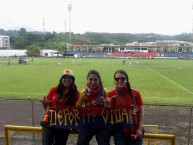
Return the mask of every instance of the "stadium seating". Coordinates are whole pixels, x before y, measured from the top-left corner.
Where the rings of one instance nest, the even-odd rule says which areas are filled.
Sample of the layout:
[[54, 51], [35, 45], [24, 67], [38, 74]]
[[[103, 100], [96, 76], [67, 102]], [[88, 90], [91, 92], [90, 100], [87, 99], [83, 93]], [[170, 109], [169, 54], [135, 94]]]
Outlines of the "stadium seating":
[[185, 52], [181, 53], [177, 52], [164, 52], [163, 55], [165, 57], [171, 57], [184, 58], [193, 58], [193, 52]]
[[113, 56], [120, 57], [142, 57], [140, 58], [146, 57], [151, 58], [149, 57], [153, 58], [156, 57], [156, 52], [152, 52], [144, 53], [140, 52], [142, 53], [138, 52], [116, 52], [112, 53]]
[[102, 57], [106, 54], [103, 52], [94, 52], [80, 51], [68, 51], [67, 54], [72, 54], [77, 55], [81, 57]]

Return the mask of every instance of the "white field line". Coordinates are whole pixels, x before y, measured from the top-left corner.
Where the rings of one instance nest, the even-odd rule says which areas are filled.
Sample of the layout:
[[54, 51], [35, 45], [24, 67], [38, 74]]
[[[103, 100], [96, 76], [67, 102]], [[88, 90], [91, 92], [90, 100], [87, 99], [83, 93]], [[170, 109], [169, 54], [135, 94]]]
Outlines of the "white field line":
[[43, 95], [45, 93], [27, 93], [15, 92], [0, 92], [0, 94], [6, 93], [13, 94], [37, 94], [35, 95], [39, 94]]
[[193, 92], [190, 91], [184, 87], [171, 80], [158, 72], [151, 68], [147, 66], [146, 67], [155, 73], [159, 75], [170, 82], [170, 83], [174, 84], [187, 92], [191, 94], [193, 94]]
[[[142, 97], [145, 98], [150, 99], [154, 99], [167, 100], [173, 100], [175, 98], [170, 98], [156, 97]], [[178, 100], [184, 100], [184, 98], [178, 98]], [[191, 101], [193, 100], [193, 98], [191, 99], [185, 99]]]

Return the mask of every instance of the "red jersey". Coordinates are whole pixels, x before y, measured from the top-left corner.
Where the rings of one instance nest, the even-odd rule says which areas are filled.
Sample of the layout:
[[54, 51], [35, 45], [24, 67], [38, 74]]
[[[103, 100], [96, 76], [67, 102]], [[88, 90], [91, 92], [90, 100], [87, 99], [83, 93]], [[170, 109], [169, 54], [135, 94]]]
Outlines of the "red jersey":
[[133, 97], [133, 99], [130, 95], [127, 89], [121, 90], [123, 91], [117, 91], [116, 89], [114, 90], [113, 90], [108, 93], [108, 97], [111, 98], [110, 105], [110, 107], [131, 107], [131, 105], [135, 106], [135, 107], [131, 109], [135, 110], [136, 109], [135, 113], [133, 113], [134, 118], [133, 122], [134, 121], [133, 127], [129, 128], [123, 127], [123, 130], [126, 132], [134, 132], [138, 129], [139, 125], [139, 113], [138, 108], [143, 105], [143, 103], [141, 95], [139, 91], [134, 89], [132, 89]]
[[[61, 99], [58, 99], [59, 95], [58, 97], [57, 91], [57, 87], [53, 87], [49, 92], [46, 98], [49, 100], [49, 107], [63, 107], [67, 106], [66, 102], [67, 100], [67, 96], [68, 98], [69, 93], [65, 93]], [[72, 104], [68, 105], [69, 106], [75, 106], [76, 103], [79, 97], [79, 94], [78, 89], [75, 93], [75, 95], [73, 97]]]
[[[101, 106], [104, 106], [104, 104], [97, 104], [95, 103], [96, 99], [96, 95], [90, 96], [86, 96], [85, 91], [85, 89], [84, 89], [80, 91], [80, 94], [79, 99], [76, 104], [76, 106], [82, 106], [84, 102], [85, 104], [85, 106], [88, 107], [99, 106], [97, 107]], [[105, 93], [107, 94], [107, 90], [104, 88], [105, 89]]]
[[143, 103], [140, 92], [138, 90], [132, 89], [133, 94], [134, 98], [134, 100], [133, 100], [128, 92], [128, 90], [119, 91], [119, 93], [116, 89], [114, 90], [113, 90], [108, 93], [108, 97], [111, 98], [112, 98], [110, 103], [110, 107], [131, 107], [129, 106], [133, 104], [134, 105], [142, 106], [143, 104]]

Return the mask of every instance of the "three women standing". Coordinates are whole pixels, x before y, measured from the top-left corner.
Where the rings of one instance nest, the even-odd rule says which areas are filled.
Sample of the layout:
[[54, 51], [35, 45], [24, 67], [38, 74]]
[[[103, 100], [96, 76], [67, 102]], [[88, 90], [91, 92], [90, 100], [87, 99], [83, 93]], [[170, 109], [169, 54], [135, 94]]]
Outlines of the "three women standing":
[[[77, 145], [88, 145], [95, 134], [98, 145], [110, 145], [110, 138], [112, 134], [114, 138], [115, 145], [142, 145], [142, 136], [144, 132], [143, 129], [144, 115], [143, 102], [139, 91], [131, 88], [129, 80], [127, 73], [123, 70], [119, 70], [114, 73], [115, 89], [107, 93], [107, 90], [103, 86], [103, 84], [99, 72], [95, 70], [90, 70], [87, 75], [87, 83], [84, 89], [79, 93], [75, 84], [75, 78], [72, 74], [72, 70], [65, 70], [61, 78], [57, 87], [52, 87], [46, 98], [42, 102], [46, 110], [50, 107], [80, 106], [80, 107], [84, 105], [84, 107], [104, 107], [106, 102], [110, 101], [110, 107], [121, 107], [132, 108], [134, 118], [132, 127], [116, 127], [111, 130], [106, 128], [81, 128], [78, 136]], [[70, 130], [68, 129], [64, 129], [50, 128], [43, 125], [42, 140], [42, 145], [52, 145], [53, 141], [55, 145], [65, 145], [67, 141]]]

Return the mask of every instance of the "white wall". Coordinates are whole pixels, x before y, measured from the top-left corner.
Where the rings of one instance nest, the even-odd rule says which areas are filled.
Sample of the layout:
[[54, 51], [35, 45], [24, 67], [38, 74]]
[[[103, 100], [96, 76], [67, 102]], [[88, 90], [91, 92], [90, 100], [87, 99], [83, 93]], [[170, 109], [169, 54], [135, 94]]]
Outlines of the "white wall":
[[11, 57], [16, 55], [17, 56], [26, 56], [27, 50], [0, 50], [0, 57]]
[[59, 51], [49, 50], [42, 50], [40, 55], [44, 57], [56, 57], [58, 52]]

